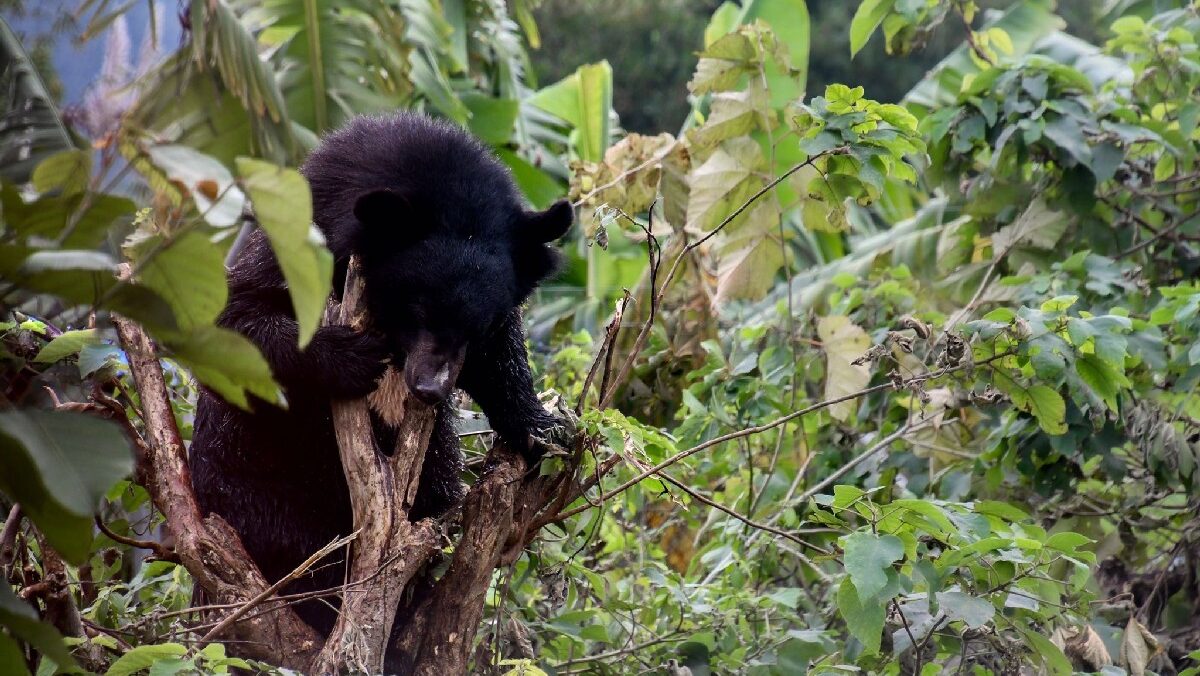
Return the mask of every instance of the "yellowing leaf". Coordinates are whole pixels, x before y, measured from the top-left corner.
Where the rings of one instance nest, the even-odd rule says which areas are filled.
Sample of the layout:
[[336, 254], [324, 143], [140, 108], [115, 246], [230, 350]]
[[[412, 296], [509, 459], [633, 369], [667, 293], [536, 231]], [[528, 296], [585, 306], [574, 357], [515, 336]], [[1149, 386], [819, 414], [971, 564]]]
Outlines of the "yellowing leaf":
[[[854, 324], [845, 316], [828, 316], [819, 319], [817, 329], [826, 357], [826, 381], [824, 399], [835, 399], [865, 388], [870, 379], [870, 373], [866, 364], [856, 365], [851, 364], [870, 348], [870, 339], [862, 328]], [[834, 404], [829, 409], [830, 415], [837, 420], [847, 421], [857, 408], [857, 400], [852, 399]]]
[[688, 133], [693, 149], [710, 147], [722, 141], [747, 134], [757, 128], [764, 128], [770, 125], [773, 114], [769, 107], [769, 102], [766, 92], [758, 80], [752, 80], [745, 91], [717, 93], [713, 96], [709, 114], [702, 126]]
[[778, 223], [779, 213], [775, 200], [764, 198], [761, 204], [751, 209], [747, 219], [728, 227], [739, 226], [724, 238], [718, 256], [718, 272], [717, 291], [713, 301], [718, 305], [732, 299], [751, 299], [760, 298], [771, 288], [777, 273], [784, 263], [784, 256], [780, 243], [774, 233]]
[[1023, 244], [1043, 249], [1052, 249], [1064, 233], [1069, 221], [1066, 215], [1049, 209], [1043, 200], [1038, 198], [1009, 225], [1002, 228], [992, 236], [993, 248], [997, 256], [1007, 253], [1011, 248], [1019, 244]]
[[761, 179], [752, 173], [761, 160], [761, 149], [752, 139], [742, 137], [724, 143], [702, 164], [690, 173], [690, 191], [687, 209], [687, 227], [697, 233], [705, 233], [715, 227], [755, 192], [761, 185]]
[[1068, 430], [1065, 421], [1065, 403], [1060, 394], [1051, 387], [1038, 384], [1025, 389], [1018, 386], [1008, 393], [1014, 405], [1018, 408], [1033, 415], [1043, 430], [1052, 435], [1062, 435]]

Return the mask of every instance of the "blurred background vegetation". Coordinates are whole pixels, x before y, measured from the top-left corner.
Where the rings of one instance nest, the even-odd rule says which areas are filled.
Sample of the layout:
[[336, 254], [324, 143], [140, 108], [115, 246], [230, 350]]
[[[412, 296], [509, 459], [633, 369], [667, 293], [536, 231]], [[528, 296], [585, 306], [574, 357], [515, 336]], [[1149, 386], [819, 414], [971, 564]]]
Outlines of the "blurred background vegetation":
[[[540, 83], [555, 82], [583, 64], [608, 59], [615, 74], [613, 104], [626, 131], [649, 133], [678, 129], [691, 109], [685, 85], [693, 73], [709, 17], [722, 3], [718, 0], [545, 0], [535, 11], [542, 40], [541, 48], [530, 51], [535, 73]], [[830, 83], [851, 82], [863, 85], [871, 97], [884, 102], [898, 102], [924, 74], [964, 40], [965, 32], [961, 25], [947, 25], [934, 34], [926, 48], [899, 59], [886, 54], [881, 35], [873, 36], [866, 47], [851, 60], [849, 56], [849, 24], [858, 4], [841, 0], [809, 0], [808, 7], [812, 21], [808, 91], [819, 94]], [[1069, 33], [1093, 43], [1103, 38], [1102, 18], [1105, 3], [1094, 0], [1065, 0], [1059, 3], [1058, 12], [1067, 22]], [[997, 10], [1012, 5], [1012, 0], [993, 0], [979, 4]]]

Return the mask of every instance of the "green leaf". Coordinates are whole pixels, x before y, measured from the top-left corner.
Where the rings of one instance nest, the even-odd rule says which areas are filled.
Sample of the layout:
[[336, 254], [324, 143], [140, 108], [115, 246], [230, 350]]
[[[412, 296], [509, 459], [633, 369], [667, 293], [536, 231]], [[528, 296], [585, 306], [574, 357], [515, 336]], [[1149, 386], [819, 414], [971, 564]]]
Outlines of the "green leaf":
[[895, 0], [863, 0], [853, 18], [849, 29], [851, 58], [855, 56], [868, 41], [871, 35], [882, 21], [884, 17], [893, 7]]
[[544, 209], [564, 194], [564, 188], [553, 178], [545, 172], [535, 167], [513, 152], [505, 148], [496, 148], [496, 154], [509, 167], [518, 186], [535, 209]]
[[34, 358], [34, 363], [54, 363], [66, 357], [77, 354], [84, 346], [98, 344], [100, 340], [96, 329], [86, 329], [84, 330], [73, 330], [64, 332], [44, 346]]
[[1051, 536], [1045, 541], [1044, 545], [1046, 548], [1064, 552], [1070, 554], [1074, 554], [1078, 548], [1093, 542], [1093, 540], [1081, 534], [1069, 531], [1064, 531]]
[[1128, 380], [1109, 363], [1094, 355], [1084, 355], [1078, 357], [1075, 364], [1076, 370], [1081, 379], [1101, 397], [1110, 409], [1116, 411], [1118, 407], [1116, 397], [1120, 387], [1128, 384]]
[[299, 172], [251, 158], [239, 157], [237, 161], [238, 172], [252, 201], [257, 219], [266, 233], [286, 280], [299, 326], [299, 346], [306, 346], [318, 326], [332, 288], [333, 260], [318, 230], [312, 224], [311, 198], [307, 182]]
[[[780, 109], [789, 103], [802, 97], [807, 83], [811, 37], [811, 20], [805, 0], [746, 0], [739, 21], [743, 24], [752, 24], [761, 21], [771, 28], [761, 41], [755, 39], [756, 43], [765, 45], [769, 52], [764, 65], [767, 92], [770, 96], [770, 104], [773, 109]], [[777, 159], [782, 159], [783, 153], [777, 153]], [[782, 166], [792, 166], [790, 162]]]
[[511, 139], [520, 104], [514, 99], [496, 98], [477, 92], [467, 92], [460, 97], [472, 114], [467, 124], [471, 132], [487, 143], [498, 146], [506, 143]]
[[705, 49], [713, 44], [716, 40], [732, 31], [738, 23], [738, 15], [740, 8], [734, 2], [726, 1], [721, 4], [713, 13], [705, 30], [704, 43]]
[[116, 262], [110, 255], [97, 251], [63, 250], [40, 250], [25, 258], [17, 275], [25, 289], [53, 295], [77, 305], [103, 305], [141, 323], [149, 328], [167, 331], [178, 329], [169, 305], [148, 288], [118, 281], [114, 274]]
[[192, 375], [209, 387], [227, 401], [242, 408], [249, 408], [248, 393], [270, 402], [279, 401], [279, 391], [268, 365], [255, 345], [239, 333], [222, 327], [209, 325], [198, 327], [189, 333], [163, 339], [174, 357], [191, 371]]
[[[948, 106], [954, 106], [968, 76], [978, 73], [981, 69], [972, 58], [973, 54], [969, 45], [963, 43], [933, 68], [904, 98], [904, 103], [911, 103], [926, 109]], [[1064, 26], [1064, 22], [1053, 13], [1054, 3], [1049, 0], [1023, 0], [1011, 5], [998, 20], [987, 25], [988, 29], [994, 27], [1003, 29], [1012, 40], [1014, 57], [1019, 57], [1029, 52], [1043, 37]]]
[[[62, 238], [61, 247], [85, 249], [94, 247], [101, 243], [115, 221], [129, 216], [135, 212], [135, 204], [127, 198], [102, 194], [45, 195], [27, 204], [17, 193], [12, 186], [7, 185], [0, 187], [5, 225], [22, 241], [35, 237], [52, 240]], [[69, 224], [72, 232], [62, 237]]]
[[1043, 199], [1039, 198], [1033, 201], [1011, 224], [1000, 229], [993, 236], [993, 247], [999, 255], [1018, 245], [1026, 245], [1042, 249], [1053, 249], [1066, 230], [1070, 220], [1063, 214], [1050, 209]]
[[902, 541], [894, 535], [885, 535], [881, 536], [868, 532], [854, 532], [847, 536], [844, 543], [844, 565], [857, 591], [857, 598], [862, 599], [874, 599], [887, 585], [887, 570], [891, 569], [893, 563], [904, 557], [904, 546]]
[[1043, 430], [1052, 435], [1064, 434], [1067, 429], [1065, 421], [1065, 402], [1059, 393], [1054, 389], [1046, 385], [1037, 384], [1025, 389], [1018, 387], [1008, 393], [1014, 405], [1018, 408], [1034, 416]]
[[855, 586], [848, 576], [842, 582], [838, 590], [836, 602], [849, 632], [864, 645], [865, 652], [872, 654], [879, 653], [886, 610], [884, 603], [877, 600], [860, 601]]
[[1047, 122], [1043, 130], [1044, 135], [1069, 154], [1079, 163], [1090, 167], [1092, 160], [1091, 152], [1081, 126], [1073, 117], [1061, 116], [1053, 120]]
[[[79, 671], [59, 633], [50, 625], [39, 621], [37, 612], [13, 593], [11, 586], [5, 581], [0, 587], [0, 626], [6, 629], [15, 636], [31, 645], [64, 670]], [[5, 671], [4, 673], [22, 673]], [[0, 634], [1, 639], [5, 634]]]
[[1175, 156], [1168, 152], [1164, 152], [1160, 157], [1154, 168], [1154, 180], [1157, 182], [1162, 182], [1172, 177], [1176, 171], [1176, 163]]
[[[818, 333], [826, 358], [826, 372], [825, 399], [839, 398], [865, 388], [870, 379], [870, 371], [865, 364], [856, 365], [851, 362], [862, 356], [871, 346], [870, 339], [864, 330], [843, 316], [829, 316], [818, 319]], [[828, 410], [833, 418], [843, 421], [850, 419], [858, 405], [858, 401], [851, 399], [831, 405]]]
[[914, 512], [926, 517], [944, 533], [953, 533], [958, 530], [941, 507], [925, 500], [915, 499], [897, 499], [888, 504], [888, 508], [900, 508]]
[[181, 657], [187, 653], [187, 647], [174, 643], [164, 643], [152, 645], [142, 645], [134, 648], [113, 662], [109, 669], [105, 672], [105, 676], [131, 676], [142, 670], [149, 668], [161, 660]]
[[52, 155], [40, 163], [33, 172], [31, 181], [35, 189], [40, 193], [58, 190], [65, 195], [77, 194], [86, 191], [91, 175], [91, 151], [72, 149]]
[[990, 601], [961, 592], [955, 591], [937, 593], [938, 602], [943, 612], [952, 620], [960, 620], [966, 623], [970, 628], [981, 628], [994, 618], [995, 608]]
[[157, 237], [142, 241], [132, 253], [139, 281], [171, 305], [180, 328], [186, 331], [198, 326], [212, 324], [224, 307], [228, 296], [223, 252], [203, 234], [194, 230], [183, 233], [168, 243]]
[[116, 481], [130, 473], [134, 464], [127, 440], [115, 423], [80, 413], [30, 410], [24, 411], [12, 410], [0, 414], [0, 491], [22, 506], [50, 542], [68, 561], [78, 564], [86, 559], [92, 537], [91, 520], [99, 500]]

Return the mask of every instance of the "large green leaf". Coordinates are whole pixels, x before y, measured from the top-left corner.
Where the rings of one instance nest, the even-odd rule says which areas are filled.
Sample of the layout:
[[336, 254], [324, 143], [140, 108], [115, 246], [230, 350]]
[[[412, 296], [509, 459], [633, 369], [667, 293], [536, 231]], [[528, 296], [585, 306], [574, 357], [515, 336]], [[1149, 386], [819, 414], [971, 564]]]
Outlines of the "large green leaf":
[[37, 166], [32, 174], [31, 183], [39, 193], [57, 191], [65, 195], [77, 194], [85, 191], [91, 177], [91, 152], [82, 150], [72, 149], [52, 155]]
[[891, 569], [893, 563], [904, 557], [904, 543], [894, 535], [879, 535], [867, 532], [854, 532], [846, 537], [843, 546], [845, 567], [856, 589], [858, 599], [874, 599], [887, 585], [887, 571]]
[[547, 174], [527, 162], [515, 153], [505, 148], [498, 148], [496, 151], [499, 158], [509, 167], [518, 186], [533, 206], [538, 209], [544, 209], [557, 199], [564, 195], [564, 187]]
[[532, 95], [529, 103], [560, 118], [573, 127], [573, 147], [578, 156], [585, 161], [598, 162], [602, 160], [609, 141], [609, 116], [612, 105], [612, 72], [607, 60], [597, 63], [580, 66], [574, 73]]
[[[89, 305], [114, 310], [158, 332], [169, 332], [179, 329], [169, 304], [147, 287], [120, 281], [115, 276], [116, 262], [111, 256], [103, 252], [86, 250], [40, 250], [23, 256], [13, 277], [26, 289], [56, 296], [75, 305]], [[7, 267], [4, 252], [0, 249], [0, 269]]]
[[[163, 643], [165, 644], [145, 645], [138, 646], [123, 655], [111, 664], [104, 676], [131, 676], [145, 669], [152, 667], [155, 663], [173, 658], [181, 657], [189, 652], [185, 646], [175, 643]], [[153, 668], [150, 673], [154, 673]]]
[[80, 413], [12, 410], [0, 414], [0, 491], [21, 505], [49, 541], [69, 562], [80, 563], [86, 559], [92, 537], [91, 520], [99, 500], [114, 483], [132, 470], [133, 464], [128, 443], [116, 423]]
[[799, 98], [806, 88], [810, 47], [810, 18], [805, 0], [748, 0], [744, 5], [740, 23], [746, 23], [761, 20], [769, 24], [779, 44], [787, 49], [789, 65], [797, 74], [782, 71], [778, 66], [768, 61], [765, 70], [772, 107], [778, 109]]
[[84, 195], [80, 193], [44, 195], [31, 202], [24, 202], [15, 186], [5, 185], [0, 190], [5, 225], [23, 241], [35, 237], [50, 240], [61, 240], [61, 246], [68, 248], [91, 248], [100, 244], [117, 219], [129, 218], [135, 211], [135, 204], [127, 198], [102, 194]]
[[78, 353], [84, 346], [98, 343], [100, 338], [96, 329], [77, 330], [65, 331], [45, 345], [37, 354], [34, 359], [34, 363], [54, 363], [68, 356]]
[[299, 172], [250, 158], [237, 158], [237, 168], [253, 204], [256, 217], [267, 235], [287, 283], [299, 326], [299, 344], [305, 346], [317, 329], [332, 287], [333, 260], [319, 232], [312, 223], [311, 196], [307, 182]]
[[14, 639], [5, 634], [0, 634], [0, 672], [14, 676], [24, 676], [29, 674], [21, 648]]
[[214, 322], [227, 301], [227, 288], [222, 250], [199, 231], [188, 231], [165, 243], [158, 236], [140, 243], [133, 252], [139, 282], [151, 289], [172, 306], [180, 328], [185, 331]]
[[978, 629], [987, 624], [995, 616], [995, 608], [991, 602], [984, 598], [975, 597], [960, 591], [948, 591], [937, 593], [937, 600], [943, 612], [952, 620], [960, 620], [966, 623], [969, 627]]
[[[367, 0], [343, 0], [337, 3], [314, 0], [266, 0], [257, 4], [253, 16], [268, 27], [258, 36], [260, 45], [277, 51], [274, 57], [280, 70], [288, 75], [280, 80], [288, 117], [318, 134], [337, 128], [355, 114], [386, 111], [397, 108], [410, 93], [407, 77], [424, 50], [414, 50], [406, 40], [405, 24], [399, 8], [393, 3], [372, 2]], [[440, 76], [440, 69], [434, 63], [433, 68]]]

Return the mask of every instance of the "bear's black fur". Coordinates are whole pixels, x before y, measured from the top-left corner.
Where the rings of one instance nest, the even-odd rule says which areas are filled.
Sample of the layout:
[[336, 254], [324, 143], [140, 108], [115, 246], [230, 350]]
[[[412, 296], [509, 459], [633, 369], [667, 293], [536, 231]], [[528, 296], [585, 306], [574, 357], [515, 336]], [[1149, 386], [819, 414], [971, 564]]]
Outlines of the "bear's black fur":
[[[572, 222], [572, 208], [562, 201], [544, 212], [527, 212], [508, 172], [483, 145], [457, 127], [422, 116], [403, 114], [358, 118], [323, 140], [301, 167], [311, 186], [315, 220], [335, 258], [335, 287], [341, 287], [351, 253], [359, 255], [373, 332], [360, 334], [343, 327], [322, 327], [302, 352], [297, 346], [297, 326], [283, 275], [262, 232], [253, 233], [229, 274], [229, 301], [218, 323], [242, 333], [259, 346], [287, 397], [287, 411], [256, 400], [252, 413], [236, 408], [206, 390], [200, 394], [190, 455], [193, 487], [202, 510], [222, 516], [239, 532], [247, 549], [269, 581], [280, 579], [323, 545], [352, 529], [350, 504], [331, 420], [330, 399], [360, 397], [373, 390], [388, 358], [403, 368], [410, 391], [437, 407], [436, 422], [426, 454], [413, 518], [441, 514], [462, 498], [462, 456], [446, 396], [456, 384], [481, 406], [501, 440], [535, 458], [536, 439], [557, 422], [536, 399], [527, 359], [519, 306], [557, 264], [556, 253], [547, 243], [563, 235]], [[288, 587], [291, 593], [334, 587], [344, 581], [340, 558]], [[296, 607], [305, 621], [327, 636], [335, 618], [334, 609], [318, 599]], [[377, 447], [393, 449], [394, 431], [375, 419]]]

